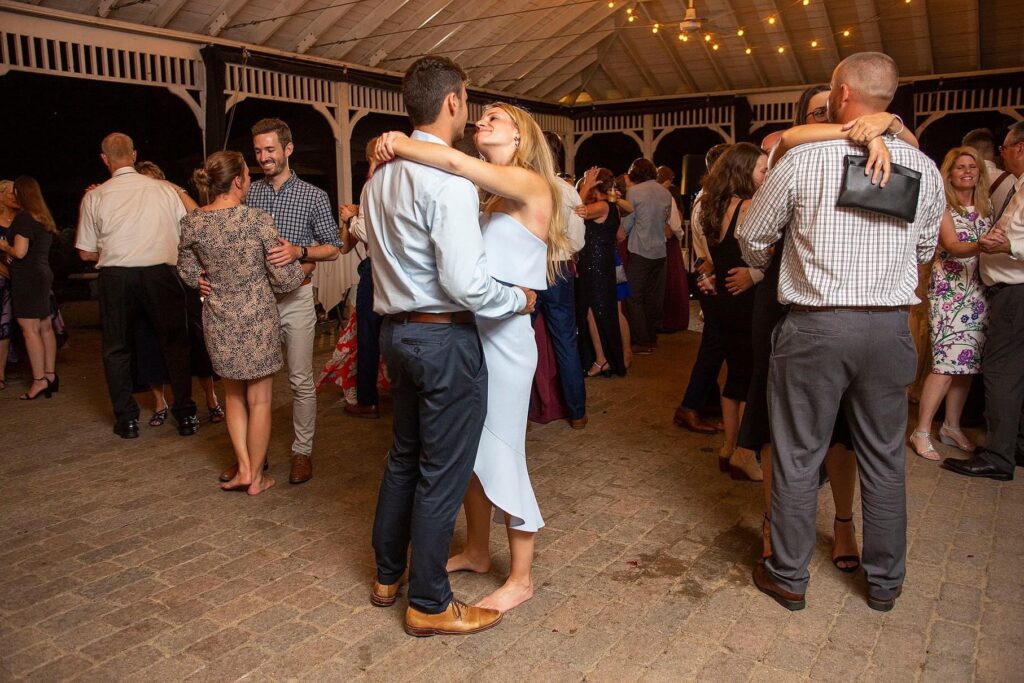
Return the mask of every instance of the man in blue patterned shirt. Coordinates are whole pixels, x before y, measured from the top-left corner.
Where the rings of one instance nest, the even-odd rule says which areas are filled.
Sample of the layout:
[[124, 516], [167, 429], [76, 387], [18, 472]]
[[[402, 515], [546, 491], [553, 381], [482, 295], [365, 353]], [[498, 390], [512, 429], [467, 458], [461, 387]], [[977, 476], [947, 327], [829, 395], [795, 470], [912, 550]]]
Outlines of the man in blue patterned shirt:
[[[255, 156], [264, 173], [264, 178], [252, 182], [245, 204], [270, 212], [279, 233], [279, 246], [270, 252], [268, 260], [276, 266], [300, 260], [310, 273], [314, 262], [334, 260], [339, 256], [340, 238], [332, 204], [326, 192], [302, 180], [290, 169], [289, 160], [294, 148], [290, 128], [281, 119], [262, 119], [252, 127]], [[293, 422], [295, 438], [292, 448], [290, 483], [296, 484], [308, 481], [312, 475], [311, 457], [316, 415], [316, 398], [312, 365], [312, 356], [316, 318], [312, 288], [307, 277], [306, 283], [292, 292], [277, 297], [283, 342], [285, 346], [290, 385], [293, 396]]]

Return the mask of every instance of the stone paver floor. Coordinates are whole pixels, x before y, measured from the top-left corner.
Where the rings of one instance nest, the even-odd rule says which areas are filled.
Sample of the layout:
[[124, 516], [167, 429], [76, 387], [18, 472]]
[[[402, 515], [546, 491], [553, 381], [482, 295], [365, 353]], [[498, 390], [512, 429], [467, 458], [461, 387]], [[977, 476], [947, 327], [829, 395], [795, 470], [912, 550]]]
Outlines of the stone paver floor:
[[[1024, 681], [1024, 480], [1003, 484], [959, 478], [911, 455], [907, 459], [910, 540], [906, 589], [895, 610], [883, 615], [867, 609], [863, 577], [838, 573], [829, 562], [832, 502], [822, 493], [807, 610], [790, 614], [752, 588], [749, 576], [759, 548], [760, 487], [719, 474], [714, 456], [721, 439], [685, 433], [670, 422], [699, 340], [693, 331], [667, 336], [656, 354], [637, 358], [629, 378], [588, 380], [590, 425], [580, 433], [561, 423], [533, 427], [528, 436], [529, 466], [547, 526], [537, 537], [536, 597], [511, 613], [496, 630], [470, 637], [413, 639], [401, 629], [402, 608], [374, 609], [367, 599], [373, 564], [369, 538], [377, 487], [389, 438], [390, 422], [354, 420], [341, 413], [336, 390], [320, 394], [314, 480], [300, 487], [286, 484], [291, 406], [285, 377], [277, 377], [271, 463], [279, 486], [257, 498], [219, 492], [215, 476], [232, 458], [225, 427], [205, 424], [195, 438], [178, 438], [173, 421], [130, 442], [114, 438], [99, 357], [98, 330], [81, 324], [60, 359], [62, 391], [51, 400], [17, 402], [27, 372], [16, 376], [0, 398], [2, 420], [0, 554], [0, 679], [156, 681], [210, 680], [633, 681], [830, 679]], [[454, 575], [455, 595], [472, 602], [500, 585], [509, 562], [504, 532], [495, 527], [492, 542], [496, 565], [490, 575]], [[329, 331], [318, 338], [317, 367], [334, 345]], [[454, 543], [465, 539], [461, 520]]]

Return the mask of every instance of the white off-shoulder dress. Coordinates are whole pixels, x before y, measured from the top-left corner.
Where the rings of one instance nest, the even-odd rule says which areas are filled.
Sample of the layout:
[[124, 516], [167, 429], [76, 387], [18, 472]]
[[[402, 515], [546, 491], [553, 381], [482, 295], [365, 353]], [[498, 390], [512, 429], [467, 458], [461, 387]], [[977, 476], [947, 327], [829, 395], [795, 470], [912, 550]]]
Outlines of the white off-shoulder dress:
[[[488, 395], [487, 412], [474, 469], [488, 498], [496, 508], [495, 521], [504, 522], [504, 512], [510, 515], [512, 529], [534, 532], [544, 525], [527, 470], [525, 444], [530, 395], [537, 362], [537, 348], [530, 316], [515, 315], [502, 320], [476, 319], [488, 373]], [[502, 213], [481, 214], [481, 224], [489, 274], [503, 283], [528, 287], [535, 290], [546, 290], [546, 243], [509, 215]]]

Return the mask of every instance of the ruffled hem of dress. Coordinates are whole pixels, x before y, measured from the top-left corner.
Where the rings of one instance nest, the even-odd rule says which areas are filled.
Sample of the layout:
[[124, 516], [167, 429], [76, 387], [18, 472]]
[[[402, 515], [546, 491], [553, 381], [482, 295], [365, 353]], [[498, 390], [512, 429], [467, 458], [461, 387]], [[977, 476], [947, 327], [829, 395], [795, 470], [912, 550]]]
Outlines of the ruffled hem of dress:
[[[544, 524], [526, 468], [525, 454], [519, 453], [485, 426], [482, 432], [474, 470], [489, 500], [495, 507], [494, 522], [504, 524], [504, 514], [509, 514], [511, 518], [510, 527], [520, 531], [537, 532]], [[525, 486], [520, 485], [525, 481]]]

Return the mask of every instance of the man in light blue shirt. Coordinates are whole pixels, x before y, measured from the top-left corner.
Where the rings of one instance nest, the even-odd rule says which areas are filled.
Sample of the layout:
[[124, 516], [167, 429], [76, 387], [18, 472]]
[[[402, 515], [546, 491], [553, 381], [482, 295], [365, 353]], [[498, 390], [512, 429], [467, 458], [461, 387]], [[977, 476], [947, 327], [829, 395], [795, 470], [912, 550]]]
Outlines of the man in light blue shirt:
[[[404, 630], [415, 636], [475, 633], [496, 625], [502, 617], [499, 611], [469, 606], [454, 599], [445, 569], [457, 512], [470, 482], [487, 408], [487, 371], [473, 316], [498, 319], [531, 312], [537, 295], [529, 289], [503, 286], [488, 275], [479, 220], [479, 196], [469, 180], [399, 158], [377, 169], [364, 189], [361, 202], [373, 271], [375, 311], [384, 317], [380, 339], [391, 382], [394, 413], [393, 440], [379, 494], [373, 532], [377, 571], [370, 602], [382, 608], [394, 604], [409, 557], [409, 602]], [[462, 137], [468, 116], [464, 71], [449, 59], [429, 56], [414, 62], [403, 79], [403, 99], [415, 129], [414, 138], [447, 145]]]
[[629, 259], [626, 266], [626, 272], [632, 294], [626, 304], [633, 340], [635, 353], [650, 353], [656, 347], [657, 335], [663, 313], [666, 273], [666, 228], [669, 222], [673, 200], [670, 192], [656, 181], [657, 169], [650, 160], [641, 158], [634, 161], [627, 174], [632, 184], [626, 196], [634, 211], [623, 220], [623, 228], [628, 237]]

